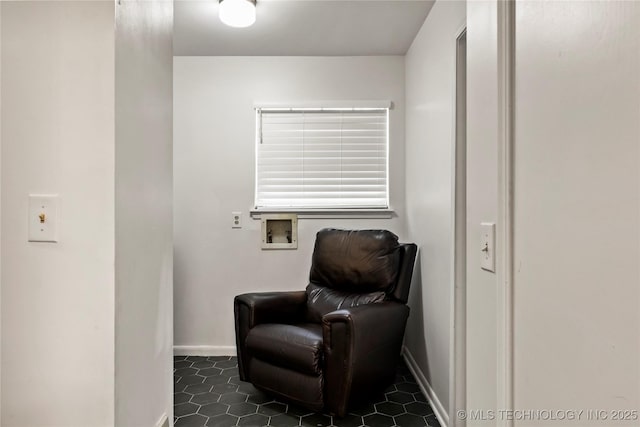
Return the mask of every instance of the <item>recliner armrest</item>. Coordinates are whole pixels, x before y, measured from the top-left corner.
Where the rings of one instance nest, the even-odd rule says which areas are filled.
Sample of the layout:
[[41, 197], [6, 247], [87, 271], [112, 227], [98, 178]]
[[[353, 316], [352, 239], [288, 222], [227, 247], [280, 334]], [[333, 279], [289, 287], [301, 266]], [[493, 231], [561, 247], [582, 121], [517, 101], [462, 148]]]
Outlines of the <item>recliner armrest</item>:
[[240, 305], [246, 306], [248, 315], [248, 327], [251, 328], [258, 324], [267, 323], [292, 323], [301, 319], [304, 315], [306, 308], [307, 295], [305, 291], [293, 291], [289, 292], [275, 292], [249, 293], [236, 296], [234, 300], [236, 308]]
[[295, 291], [291, 292], [278, 292], [250, 293], [239, 295], [234, 298], [234, 309], [236, 336], [236, 343], [240, 380], [249, 381], [248, 364], [250, 357], [245, 346], [245, 341], [250, 329], [259, 324], [266, 323], [293, 323], [303, 320], [306, 309], [307, 295], [305, 291]]
[[409, 308], [404, 304], [388, 301], [339, 310], [326, 314], [323, 318], [323, 346], [326, 363], [325, 378], [326, 390], [332, 391], [326, 395], [327, 408], [336, 415], [344, 416], [351, 397], [363, 397], [384, 388], [393, 382], [403, 339]]

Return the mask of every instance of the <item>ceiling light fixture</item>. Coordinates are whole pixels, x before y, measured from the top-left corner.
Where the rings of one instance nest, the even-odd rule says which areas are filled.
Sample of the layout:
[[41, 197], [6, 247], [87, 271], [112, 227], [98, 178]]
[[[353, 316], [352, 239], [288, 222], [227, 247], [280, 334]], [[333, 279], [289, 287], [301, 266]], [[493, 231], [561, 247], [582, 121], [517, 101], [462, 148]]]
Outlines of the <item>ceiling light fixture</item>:
[[256, 0], [219, 0], [219, 19], [225, 24], [232, 27], [241, 28], [248, 27], [254, 24], [256, 19]]

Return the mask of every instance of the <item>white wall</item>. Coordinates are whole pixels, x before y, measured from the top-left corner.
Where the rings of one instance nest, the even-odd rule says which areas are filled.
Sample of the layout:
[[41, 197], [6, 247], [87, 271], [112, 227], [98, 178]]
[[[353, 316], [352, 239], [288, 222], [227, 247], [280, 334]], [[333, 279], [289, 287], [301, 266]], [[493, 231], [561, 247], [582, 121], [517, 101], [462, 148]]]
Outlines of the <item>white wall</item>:
[[[467, 410], [498, 410], [499, 390], [498, 378], [501, 353], [498, 347], [501, 342], [497, 332], [502, 325], [501, 307], [499, 303], [500, 289], [496, 274], [480, 269], [480, 222], [495, 222], [497, 231], [496, 242], [501, 242], [500, 227], [498, 220], [498, 146], [499, 136], [498, 47], [497, 21], [499, 0], [482, 1], [468, 1], [467, 6], [467, 246], [466, 297], [467, 301], [466, 338], [466, 390]], [[496, 247], [496, 272], [502, 269], [502, 260], [499, 255], [502, 248]], [[467, 425], [494, 424], [498, 421], [467, 420]]]
[[[1, 225], [2, 211], [2, 199], [1, 195], [2, 187], [1, 183], [2, 181], [2, 164], [1, 160], [2, 156], [2, 104], [2, 62], [1, 58], [2, 36], [2, 7], [0, 7], [0, 242], [2, 241], [2, 229]], [[2, 418], [2, 392], [1, 394], [2, 388], [1, 386], [2, 382], [2, 350], [1, 321], [2, 317], [1, 313], [2, 303], [1, 305], [2, 273], [1, 267], [2, 263], [2, 245], [0, 244], [0, 425]]]
[[[0, 241], [1, 243], [2, 229], [1, 225], [2, 209], [1, 185], [2, 179], [2, 164], [1, 160], [2, 146], [2, 114], [1, 110], [2, 102], [2, 68], [1, 53], [0, 54]], [[1, 251], [2, 246], [0, 243], [0, 424], [2, 419], [2, 409], [1, 405], [2, 399], [1, 387], [2, 381], [1, 373], [2, 361], [2, 353], [1, 321], [2, 317], [1, 312], [2, 303], [1, 305], [2, 273], [1, 267], [2, 263]], [[2, 7], [0, 7], [0, 52], [1, 52], [2, 42]]]
[[[640, 3], [601, 1], [597, 2], [518, 2], [516, 29], [516, 130], [515, 169], [516, 173], [515, 236], [516, 289], [515, 298], [515, 403], [518, 408], [585, 409], [639, 409], [640, 401], [640, 189]], [[639, 421], [583, 420], [580, 425], [638, 425]]]
[[[176, 346], [208, 346], [205, 350], [230, 354], [234, 353], [233, 298], [236, 294], [253, 291], [304, 289], [307, 284], [311, 254], [316, 232], [326, 226], [353, 228], [387, 228], [402, 236], [404, 224], [404, 57], [176, 57], [174, 61], [174, 121], [175, 289], [175, 317], [174, 330]], [[271, 102], [389, 99], [395, 103], [390, 116], [390, 180], [391, 204], [396, 210], [396, 217], [389, 219], [300, 219], [299, 224], [299, 250], [264, 251], [260, 250], [260, 222], [249, 217], [254, 195], [254, 145], [255, 125], [254, 102]], [[243, 229], [231, 229], [231, 211], [243, 211]]]
[[452, 202], [453, 153], [455, 118], [455, 92], [456, 36], [465, 23], [466, 6], [464, 1], [436, 2], [406, 56], [407, 144], [406, 152], [407, 208], [407, 233], [420, 247], [419, 255], [410, 298], [411, 313], [405, 340], [405, 345], [435, 394], [435, 407], [439, 403], [441, 415], [446, 417], [449, 405], [450, 343], [451, 312], [453, 223]]
[[[114, 330], [114, 128], [114, 61], [113, 2], [2, 2], [1, 86], [2, 90], [2, 213], [2, 332], [2, 427], [64, 426], [68, 427], [111, 426], [114, 422], [114, 357], [113, 352]], [[27, 243], [27, 197], [29, 193], [56, 193], [60, 196], [59, 243]]]
[[173, 54], [172, 45], [173, 5], [171, 1], [160, 0], [139, 2], [125, 1], [116, 6], [115, 115], [115, 213], [116, 237], [115, 390], [115, 424], [119, 427], [155, 427], [164, 413], [172, 421], [173, 372], [172, 303], [173, 296], [172, 205], [172, 80]]
[[[163, 414], [172, 417], [172, 2], [124, 2], [114, 10], [114, 2], [2, 2], [2, 100], [2, 265], [11, 267], [2, 269], [2, 426], [45, 426], [155, 426]], [[55, 193], [60, 194], [59, 244], [27, 243], [27, 195], [31, 193]]]

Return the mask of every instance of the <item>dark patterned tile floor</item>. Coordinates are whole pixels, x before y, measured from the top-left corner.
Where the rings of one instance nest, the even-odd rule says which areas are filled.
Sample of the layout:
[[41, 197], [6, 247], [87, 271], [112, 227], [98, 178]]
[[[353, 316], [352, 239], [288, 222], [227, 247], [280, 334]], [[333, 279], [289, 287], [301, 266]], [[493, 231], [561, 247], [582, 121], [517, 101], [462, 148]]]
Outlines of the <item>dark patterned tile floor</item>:
[[266, 426], [283, 427], [440, 427], [434, 414], [407, 367], [402, 363], [397, 367], [396, 382], [385, 391], [378, 399], [364, 406], [352, 408], [347, 416], [340, 418], [313, 412], [301, 407], [283, 402], [258, 390], [249, 383], [239, 380], [236, 357], [227, 356], [207, 357], [193, 356], [175, 356], [174, 361], [174, 417], [175, 427], [226, 427], [235, 426], [262, 427]]

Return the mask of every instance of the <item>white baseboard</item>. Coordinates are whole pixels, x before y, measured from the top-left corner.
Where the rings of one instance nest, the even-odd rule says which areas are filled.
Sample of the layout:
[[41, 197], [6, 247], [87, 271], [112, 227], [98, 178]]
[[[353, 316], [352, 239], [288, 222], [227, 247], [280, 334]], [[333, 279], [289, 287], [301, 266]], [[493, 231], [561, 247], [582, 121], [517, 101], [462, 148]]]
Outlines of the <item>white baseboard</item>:
[[174, 356], [236, 356], [236, 346], [174, 346]]
[[442, 427], [448, 427], [449, 423], [449, 416], [447, 411], [438, 398], [437, 395], [427, 380], [425, 376], [410, 352], [405, 346], [403, 349], [402, 354], [408, 367], [415, 379], [422, 392], [430, 403], [435, 415]]
[[170, 427], [169, 421], [167, 415], [165, 414], [163, 414], [160, 418], [156, 424], [156, 427]]

